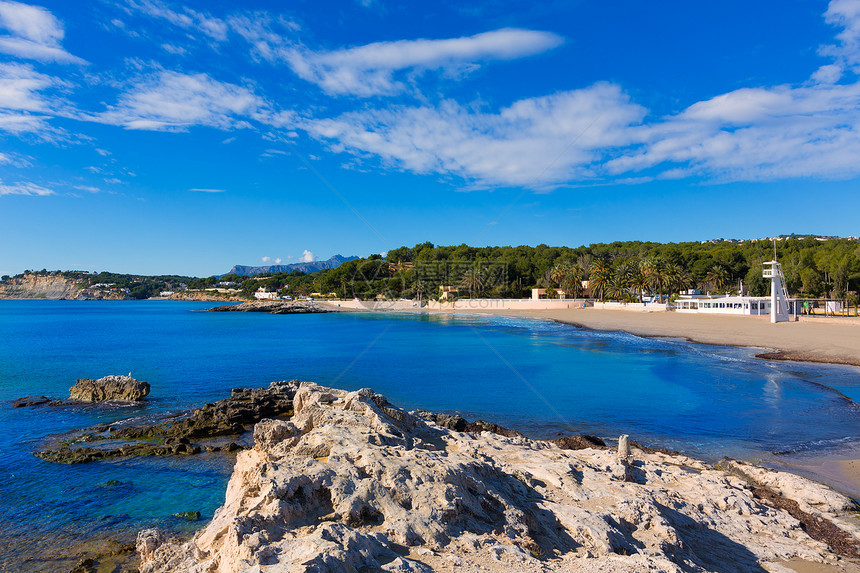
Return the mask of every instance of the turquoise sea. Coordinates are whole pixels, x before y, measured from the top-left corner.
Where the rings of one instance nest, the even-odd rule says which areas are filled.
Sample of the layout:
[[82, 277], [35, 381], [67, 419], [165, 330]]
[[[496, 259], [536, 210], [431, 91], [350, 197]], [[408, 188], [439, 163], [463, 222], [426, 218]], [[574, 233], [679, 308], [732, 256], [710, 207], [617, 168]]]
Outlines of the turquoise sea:
[[[92, 538], [132, 539], [138, 529], [155, 526], [186, 533], [202, 526], [221, 503], [233, 461], [226, 453], [181, 458], [114, 460], [74, 466], [50, 464], [32, 455], [48, 437], [97, 423], [131, 417], [147, 418], [224, 398], [234, 386], [260, 387], [273, 380], [298, 379], [351, 389], [369, 386], [403, 408], [461, 412], [465, 418], [490, 420], [537, 438], [584, 432], [612, 438], [626, 432], [637, 441], [716, 460], [725, 455], [748, 460], [775, 459], [773, 452], [828, 453], [857, 447], [860, 442], [860, 372], [857, 368], [756, 360], [751, 350], [589, 331], [555, 323], [493, 317], [383, 313], [283, 315], [203, 312], [213, 304], [174, 302], [0, 301], [0, 570], [53, 570], [57, 554], [74, 552], [79, 543]], [[151, 384], [153, 390], [144, 405], [11, 408], [14, 398], [35, 394], [64, 399], [76, 378], [128, 373]], [[198, 509], [204, 516], [199, 522], [184, 522], [171, 514]]]

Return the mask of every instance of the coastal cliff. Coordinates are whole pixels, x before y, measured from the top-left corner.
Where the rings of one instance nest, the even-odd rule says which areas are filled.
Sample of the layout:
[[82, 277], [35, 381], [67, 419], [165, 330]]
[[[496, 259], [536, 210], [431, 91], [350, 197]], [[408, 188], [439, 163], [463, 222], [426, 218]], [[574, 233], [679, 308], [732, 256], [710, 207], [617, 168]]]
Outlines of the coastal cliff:
[[36, 274], [24, 274], [23, 276], [12, 278], [0, 284], [0, 299], [35, 299], [70, 300], [121, 299], [126, 298], [123, 293], [106, 294], [91, 292], [79, 285], [77, 281], [59, 275], [55, 276]]
[[830, 564], [857, 555], [858, 525], [845, 515], [853, 502], [828, 488], [796, 476], [726, 461], [719, 469], [689, 457], [633, 447], [631, 452], [599, 448], [565, 450], [554, 444], [516, 436], [452, 431], [395, 407], [370, 390], [348, 392], [302, 382], [292, 399], [295, 413], [291, 421], [264, 419], [254, 429], [255, 447], [239, 454], [224, 502], [209, 525], [188, 542], [168, 540], [157, 529], [140, 532], [137, 545], [144, 573], [264, 571], [302, 572], [557, 571], [790, 571], [779, 562], [791, 558]]

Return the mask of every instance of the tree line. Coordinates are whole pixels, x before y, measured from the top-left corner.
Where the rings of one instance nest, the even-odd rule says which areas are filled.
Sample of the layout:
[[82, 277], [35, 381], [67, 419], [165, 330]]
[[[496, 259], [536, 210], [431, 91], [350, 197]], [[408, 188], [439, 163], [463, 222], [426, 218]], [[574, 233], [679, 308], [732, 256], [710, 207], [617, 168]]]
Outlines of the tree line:
[[[110, 273], [91, 274], [81, 271], [53, 271], [85, 285], [112, 283], [121, 288], [129, 288], [134, 298], [145, 298], [164, 290], [174, 290], [183, 282], [190, 290], [210, 288], [226, 282], [250, 299], [259, 287], [285, 295], [302, 296], [333, 293], [341, 298], [438, 298], [441, 286], [455, 287], [457, 297], [529, 298], [532, 287], [547, 288], [549, 296], [561, 289], [573, 297], [582, 295], [585, 280], [595, 298], [634, 301], [649, 296], [663, 297], [687, 288], [722, 294], [743, 293], [761, 297], [769, 293], [769, 282], [762, 277], [762, 263], [774, 258], [774, 245], [769, 241], [719, 241], [666, 243], [623, 241], [575, 247], [525, 246], [475, 247], [466, 245], [440, 246], [427, 242], [345, 262], [341, 266], [312, 273], [296, 271], [250, 277], [231, 275], [197, 278], [177, 276], [148, 277]], [[776, 258], [782, 265], [790, 295], [800, 297], [846, 299], [860, 291], [860, 242], [854, 239], [819, 239], [803, 236], [787, 236], [776, 242]]]
[[[756, 296], [766, 296], [769, 291], [769, 282], [762, 277], [762, 263], [773, 259], [774, 251], [771, 241], [661, 243], [633, 241], [621, 241], [576, 247], [524, 246], [511, 247], [437, 246], [428, 242], [346, 262], [337, 268], [311, 273], [292, 272], [248, 277], [230, 275], [189, 281], [189, 288], [204, 288], [225, 281], [233, 282], [249, 298], [260, 287], [286, 295], [302, 296], [314, 293], [331, 293], [344, 298], [437, 298], [443, 285], [455, 287], [459, 297], [521, 298], [530, 296], [533, 287], [547, 288], [550, 295], [561, 289], [573, 297], [583, 295], [583, 281], [587, 281], [595, 298], [634, 301], [649, 296], [661, 297], [686, 289], [699, 289], [705, 292], [725, 294], [742, 292]], [[777, 260], [782, 263], [788, 289], [792, 296], [843, 299], [860, 289], [860, 243], [852, 239], [819, 240], [813, 237], [787, 237], [775, 243]]]

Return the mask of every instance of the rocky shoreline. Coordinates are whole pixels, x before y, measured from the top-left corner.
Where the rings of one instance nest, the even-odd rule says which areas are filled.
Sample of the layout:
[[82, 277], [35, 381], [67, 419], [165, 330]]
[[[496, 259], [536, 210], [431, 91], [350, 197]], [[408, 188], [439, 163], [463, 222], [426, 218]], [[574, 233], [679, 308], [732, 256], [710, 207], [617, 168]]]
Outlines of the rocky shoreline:
[[218, 312], [259, 312], [273, 314], [292, 314], [325, 313], [333, 311], [311, 301], [251, 301], [240, 304], [221, 306], [208, 309], [209, 311]]
[[[188, 412], [178, 414], [151, 424], [128, 425], [121, 421], [80, 430], [34, 453], [37, 457], [55, 463], [78, 464], [119, 457], [187, 455], [218, 451], [234, 452], [244, 448], [235, 441], [254, 424], [265, 418], [291, 415], [293, 410], [292, 398], [298, 386], [298, 381], [271, 383], [268, 387], [255, 389], [234, 388], [229, 397]], [[226, 438], [219, 441], [214, 438]]]
[[263, 419], [254, 426], [254, 448], [239, 453], [223, 504], [209, 525], [188, 541], [170, 540], [154, 529], [139, 533], [137, 547], [143, 572], [303, 571], [307, 572], [406, 571], [666, 571], [791, 571], [781, 564], [790, 559], [854, 568], [860, 549], [860, 525], [851, 515], [852, 500], [808, 479], [727, 460], [715, 467], [682, 455], [636, 447], [622, 438], [618, 451], [584, 438], [567, 443], [574, 451], [553, 443], [487, 431], [485, 425], [449, 417], [424, 417], [398, 409], [370, 390], [348, 392], [305, 382], [294, 388], [292, 419]]

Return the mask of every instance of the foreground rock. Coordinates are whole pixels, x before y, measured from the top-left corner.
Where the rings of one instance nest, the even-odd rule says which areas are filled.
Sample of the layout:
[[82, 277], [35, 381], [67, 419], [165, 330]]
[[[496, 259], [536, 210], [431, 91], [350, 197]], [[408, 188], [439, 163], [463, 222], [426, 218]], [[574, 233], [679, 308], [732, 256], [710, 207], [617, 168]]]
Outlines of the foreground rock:
[[115, 376], [111, 375], [95, 380], [85, 378], [76, 380], [76, 384], [69, 389], [70, 400], [90, 402], [98, 402], [110, 400], [131, 401], [139, 401], [150, 393], [150, 386], [147, 382], [141, 381], [125, 375]]
[[[263, 420], [254, 427], [255, 448], [240, 453], [227, 489], [226, 500], [209, 525], [188, 542], [169, 541], [156, 529], [140, 532], [137, 545], [143, 572], [226, 572], [243, 571], [316, 572], [542, 571], [669, 572], [709, 571], [738, 572], [789, 571], [776, 562], [794, 558], [834, 564], [839, 558], [826, 544], [811, 538], [796, 518], [756, 497], [748, 480], [690, 458], [631, 448], [631, 457], [605, 448], [564, 450], [554, 444], [484, 432], [479, 434], [455, 432], [399, 410], [371, 391], [346, 392], [303, 382], [294, 398], [293, 420]], [[836, 524], [856, 543], [856, 527], [842, 518], [848, 499], [803, 478], [766, 477], [778, 484], [783, 498], [803, 497], [825, 521]]]
[[[83, 432], [57, 447], [51, 447], [35, 452], [37, 456], [47, 461], [70, 464], [84, 463], [116, 457], [199, 454], [203, 451], [236, 451], [242, 448], [233, 442], [220, 446], [205, 445], [206, 440], [222, 436], [239, 436], [252, 425], [264, 418], [292, 414], [293, 404], [292, 399], [298, 387], [298, 382], [271, 382], [267, 388], [248, 389], [244, 388], [233, 388], [230, 397], [204, 406], [186, 414], [155, 424], [125, 426], [121, 423], [107, 424]], [[80, 444], [98, 442], [109, 439], [111, 447], [93, 447]]]
[[329, 309], [327, 309], [311, 301], [253, 301], [235, 305], [230, 305], [211, 308], [210, 311], [223, 312], [260, 312], [274, 314], [296, 314], [333, 312]]

